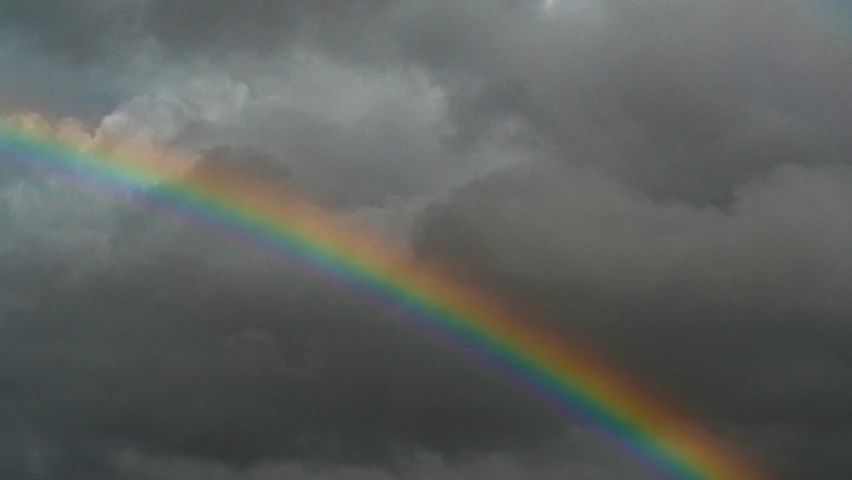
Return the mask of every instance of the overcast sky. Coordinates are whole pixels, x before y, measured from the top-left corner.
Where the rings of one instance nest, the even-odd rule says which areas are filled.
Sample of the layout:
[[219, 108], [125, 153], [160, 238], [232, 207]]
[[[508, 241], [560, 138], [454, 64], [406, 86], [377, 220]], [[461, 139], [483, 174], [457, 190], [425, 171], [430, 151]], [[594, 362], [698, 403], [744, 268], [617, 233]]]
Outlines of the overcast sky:
[[[767, 0], [289, 0], [0, 0], [0, 114], [39, 113], [57, 133], [88, 142], [142, 142], [191, 150], [202, 167], [221, 161], [263, 174], [404, 244], [425, 261], [447, 262], [483, 286], [596, 342], [602, 353], [772, 471], [778, 480], [837, 480], [852, 471], [852, 69], [849, 20], [826, 3]], [[446, 348], [423, 337], [393, 318], [251, 251], [149, 212], [0, 168], [0, 478], [11, 480], [243, 480], [292, 479], [420, 480], [645, 479], [632, 463]]]

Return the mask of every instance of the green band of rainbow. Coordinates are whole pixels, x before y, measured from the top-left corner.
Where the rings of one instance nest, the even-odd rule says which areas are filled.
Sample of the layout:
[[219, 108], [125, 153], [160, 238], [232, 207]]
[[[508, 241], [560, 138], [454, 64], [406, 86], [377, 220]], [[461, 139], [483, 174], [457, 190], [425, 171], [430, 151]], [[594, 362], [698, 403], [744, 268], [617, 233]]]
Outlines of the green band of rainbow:
[[120, 155], [81, 151], [72, 144], [5, 127], [0, 130], [0, 164], [27, 169], [179, 217], [234, 238], [249, 246], [281, 257], [381, 307], [395, 306], [399, 315], [496, 372], [573, 421], [581, 423], [661, 478], [684, 480], [756, 480], [766, 478], [708, 436], [702, 429], [649, 396], [588, 352], [575, 347], [568, 348], [567, 342], [517, 313], [497, 299], [468, 286], [447, 273], [415, 261], [392, 246], [365, 235], [330, 214], [234, 172], [190, 176], [165, 182], [165, 169], [147, 160], [143, 150]]

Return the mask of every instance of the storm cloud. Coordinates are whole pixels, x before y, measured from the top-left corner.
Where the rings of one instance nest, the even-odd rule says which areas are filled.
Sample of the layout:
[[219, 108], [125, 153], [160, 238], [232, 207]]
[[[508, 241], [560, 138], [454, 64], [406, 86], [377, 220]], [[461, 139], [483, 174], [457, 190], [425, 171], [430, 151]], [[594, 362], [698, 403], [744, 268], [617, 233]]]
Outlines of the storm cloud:
[[[314, 2], [121, 0], [0, 2], [0, 107], [42, 112], [15, 120], [24, 127], [51, 130], [81, 146], [177, 148], [191, 152], [190, 163], [173, 165], [175, 175], [235, 166], [300, 194], [403, 244], [423, 261], [450, 265], [460, 275], [592, 342], [609, 358], [762, 464], [779, 480], [835, 479], [852, 469], [852, 110], [852, 53], [844, 17], [827, 15], [830, 4], [803, 6], [765, 0], [646, 1], [604, 0], [541, 2], [518, 0], [391, 0]], [[416, 478], [648, 478], [609, 448], [455, 352], [406, 326], [390, 310], [380, 312], [287, 265], [169, 217], [3, 167], [0, 175], [0, 474], [9, 479], [115, 479]]]

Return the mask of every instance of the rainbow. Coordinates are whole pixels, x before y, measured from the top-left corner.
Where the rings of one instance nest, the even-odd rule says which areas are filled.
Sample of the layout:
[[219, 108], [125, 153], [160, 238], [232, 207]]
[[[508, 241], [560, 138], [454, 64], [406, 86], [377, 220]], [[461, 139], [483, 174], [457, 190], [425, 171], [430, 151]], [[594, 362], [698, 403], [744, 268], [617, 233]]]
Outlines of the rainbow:
[[649, 470], [660, 478], [683, 480], [755, 480], [767, 478], [714, 439], [703, 429], [654, 398], [589, 352], [568, 344], [563, 336], [537, 325], [496, 298], [470, 286], [437, 267], [418, 262], [403, 251], [360, 232], [346, 221], [259, 181], [235, 172], [211, 172], [174, 178], [166, 174], [166, 169], [142, 149], [118, 154], [97, 150], [84, 150], [72, 143], [11, 127], [0, 127], [0, 165], [37, 173], [176, 216], [282, 258], [379, 306], [395, 308], [399, 317], [423, 329], [500, 375], [570, 420], [581, 424], [634, 460], [638, 468]]

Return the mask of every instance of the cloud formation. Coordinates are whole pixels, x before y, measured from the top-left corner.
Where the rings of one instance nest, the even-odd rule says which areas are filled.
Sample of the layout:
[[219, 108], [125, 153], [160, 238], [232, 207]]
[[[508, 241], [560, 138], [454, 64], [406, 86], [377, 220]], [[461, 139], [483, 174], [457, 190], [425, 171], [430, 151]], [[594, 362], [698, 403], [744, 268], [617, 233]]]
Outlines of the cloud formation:
[[[713, 0], [699, 2], [602, 0], [557, 2], [461, 0], [311, 2], [126, 0], [114, 2], [40, 0], [0, 3], [0, 58], [22, 67], [0, 71], [5, 106], [78, 117], [53, 128], [33, 116], [17, 119], [31, 128], [55, 129], [84, 148], [181, 148], [193, 152], [194, 169], [238, 164], [402, 241], [425, 260], [443, 262], [532, 311], [594, 340], [608, 356], [770, 467], [781, 480], [837, 478], [852, 468], [850, 299], [852, 284], [852, 50], [848, 38], [817, 13], [785, 2]], [[0, 474], [9, 479], [298, 478], [499, 478], [641, 478], [613, 452], [543, 411], [530, 399], [392, 319], [260, 255], [148, 211], [4, 169], [0, 178], [0, 405]]]

